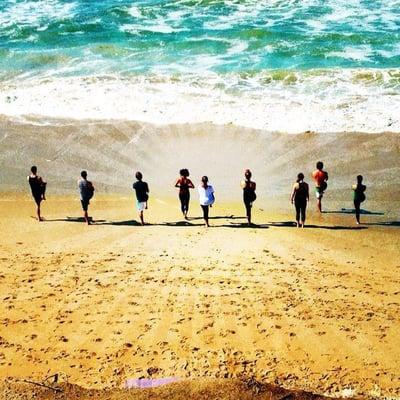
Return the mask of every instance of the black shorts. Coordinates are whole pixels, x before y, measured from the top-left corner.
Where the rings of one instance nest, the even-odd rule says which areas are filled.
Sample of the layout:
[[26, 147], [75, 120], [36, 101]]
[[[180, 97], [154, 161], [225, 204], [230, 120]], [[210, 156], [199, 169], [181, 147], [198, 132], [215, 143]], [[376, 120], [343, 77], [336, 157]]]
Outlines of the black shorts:
[[83, 211], [88, 211], [88, 207], [90, 203], [89, 200], [81, 200], [81, 203]]

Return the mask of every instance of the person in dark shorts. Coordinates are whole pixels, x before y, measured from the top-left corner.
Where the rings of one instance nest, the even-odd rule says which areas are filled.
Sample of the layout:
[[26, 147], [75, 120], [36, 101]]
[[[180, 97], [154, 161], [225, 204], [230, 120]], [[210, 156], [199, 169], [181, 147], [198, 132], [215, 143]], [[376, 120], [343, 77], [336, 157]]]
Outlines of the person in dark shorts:
[[133, 183], [133, 188], [136, 192], [137, 206], [139, 213], [140, 220], [142, 225], [145, 225], [143, 211], [148, 208], [147, 203], [149, 198], [148, 194], [149, 192], [149, 188], [147, 183], [142, 181], [143, 177], [142, 173], [138, 171], [135, 175], [137, 181]]
[[204, 222], [205, 220], [205, 226], [209, 228], [209, 207], [213, 207], [212, 206], [215, 201], [214, 190], [212, 186], [208, 184], [208, 178], [207, 176], [203, 176], [201, 180], [201, 183], [198, 187], [199, 198], [201, 209], [202, 207]]
[[307, 203], [309, 200], [309, 186], [304, 180], [304, 173], [299, 173], [296, 181], [293, 187], [290, 200], [295, 205], [296, 213], [296, 221], [297, 227], [301, 227], [304, 228], [306, 217], [306, 211]]
[[354, 208], [355, 206], [356, 222], [358, 224], [360, 224], [360, 209], [361, 203], [365, 201], [366, 199], [365, 193], [366, 189], [366, 186], [362, 184], [363, 180], [363, 176], [362, 175], [358, 175], [356, 179], [357, 179], [357, 183], [352, 186], [353, 194]]
[[190, 189], [195, 188], [192, 182], [189, 178], [189, 173], [188, 169], [180, 169], [180, 178], [177, 179], [175, 183], [175, 187], [179, 188], [179, 197], [181, 205], [181, 210], [185, 219], [188, 219], [187, 214], [189, 209], [190, 193]]
[[322, 213], [322, 200], [324, 193], [327, 188], [328, 173], [327, 172], [323, 170], [324, 165], [323, 162], [319, 161], [316, 164], [316, 169], [312, 174], [312, 178], [314, 179], [315, 183], [315, 190], [317, 201], [317, 207], [319, 212]]
[[87, 179], [87, 171], [82, 171], [81, 173], [81, 177], [78, 181], [78, 185], [80, 196], [81, 203], [84, 214], [84, 218], [86, 223], [89, 225], [91, 224], [90, 219], [88, 215], [88, 208], [91, 200], [94, 194], [95, 189], [92, 183], [88, 180]]
[[250, 170], [246, 169], [244, 174], [246, 179], [241, 181], [241, 186], [243, 190], [243, 201], [245, 205], [247, 220], [248, 220], [248, 224], [251, 225], [252, 224], [251, 219], [251, 211], [253, 203], [256, 199], [256, 192], [255, 194], [256, 187], [256, 183], [253, 181], [251, 181], [252, 174]]
[[41, 177], [37, 175], [37, 167], [32, 165], [31, 170], [31, 174], [27, 177], [31, 190], [32, 196], [36, 204], [37, 208], [37, 218], [39, 222], [44, 220], [41, 216], [41, 204], [42, 200], [46, 200], [45, 195], [46, 187], [47, 183]]

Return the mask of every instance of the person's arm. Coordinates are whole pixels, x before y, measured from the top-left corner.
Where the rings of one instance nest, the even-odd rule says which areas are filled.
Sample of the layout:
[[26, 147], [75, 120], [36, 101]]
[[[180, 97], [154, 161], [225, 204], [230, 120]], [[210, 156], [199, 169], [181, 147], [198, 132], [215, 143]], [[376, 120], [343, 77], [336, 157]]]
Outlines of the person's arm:
[[292, 188], [292, 190], [290, 198], [291, 203], [295, 202], [294, 201], [294, 199], [296, 191], [296, 184], [294, 184]]
[[309, 186], [310, 185], [306, 184], [306, 191], [307, 193], [306, 198], [308, 202], [309, 200]]
[[190, 179], [188, 179], [188, 187], [193, 189], [194, 187], [194, 185]]
[[256, 182], [254, 182], [254, 192], [256, 189]]
[[325, 179], [327, 182], [328, 178], [328, 174], [329, 173], [325, 172]]
[[180, 178], [178, 178], [175, 183], [175, 187], [180, 188]]

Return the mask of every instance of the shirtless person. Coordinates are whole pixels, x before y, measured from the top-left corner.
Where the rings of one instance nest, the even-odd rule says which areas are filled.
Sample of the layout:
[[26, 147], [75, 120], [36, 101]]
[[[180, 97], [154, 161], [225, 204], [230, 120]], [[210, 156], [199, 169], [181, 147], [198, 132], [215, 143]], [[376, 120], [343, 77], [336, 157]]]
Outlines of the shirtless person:
[[47, 182], [43, 181], [41, 177], [37, 175], [37, 167], [32, 165], [31, 170], [31, 174], [27, 178], [31, 189], [32, 195], [37, 206], [37, 218], [39, 222], [44, 220], [41, 216], [41, 210], [40, 206], [42, 200], [46, 200], [45, 197], [45, 193]]
[[317, 207], [319, 212], [322, 213], [322, 205], [321, 203], [324, 192], [327, 188], [328, 173], [327, 172], [323, 170], [323, 162], [319, 161], [316, 165], [316, 169], [312, 174], [312, 178], [314, 179], [316, 188], [315, 189], [317, 200]]

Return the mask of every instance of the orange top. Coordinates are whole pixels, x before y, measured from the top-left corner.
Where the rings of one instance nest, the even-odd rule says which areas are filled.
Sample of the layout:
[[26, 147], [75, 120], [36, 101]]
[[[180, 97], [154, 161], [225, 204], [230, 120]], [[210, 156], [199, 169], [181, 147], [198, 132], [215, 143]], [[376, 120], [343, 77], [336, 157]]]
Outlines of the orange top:
[[326, 181], [327, 179], [327, 173], [324, 171], [320, 170], [316, 170], [312, 173], [312, 177], [316, 183], [317, 188], [318, 187], [322, 185], [322, 183]]

